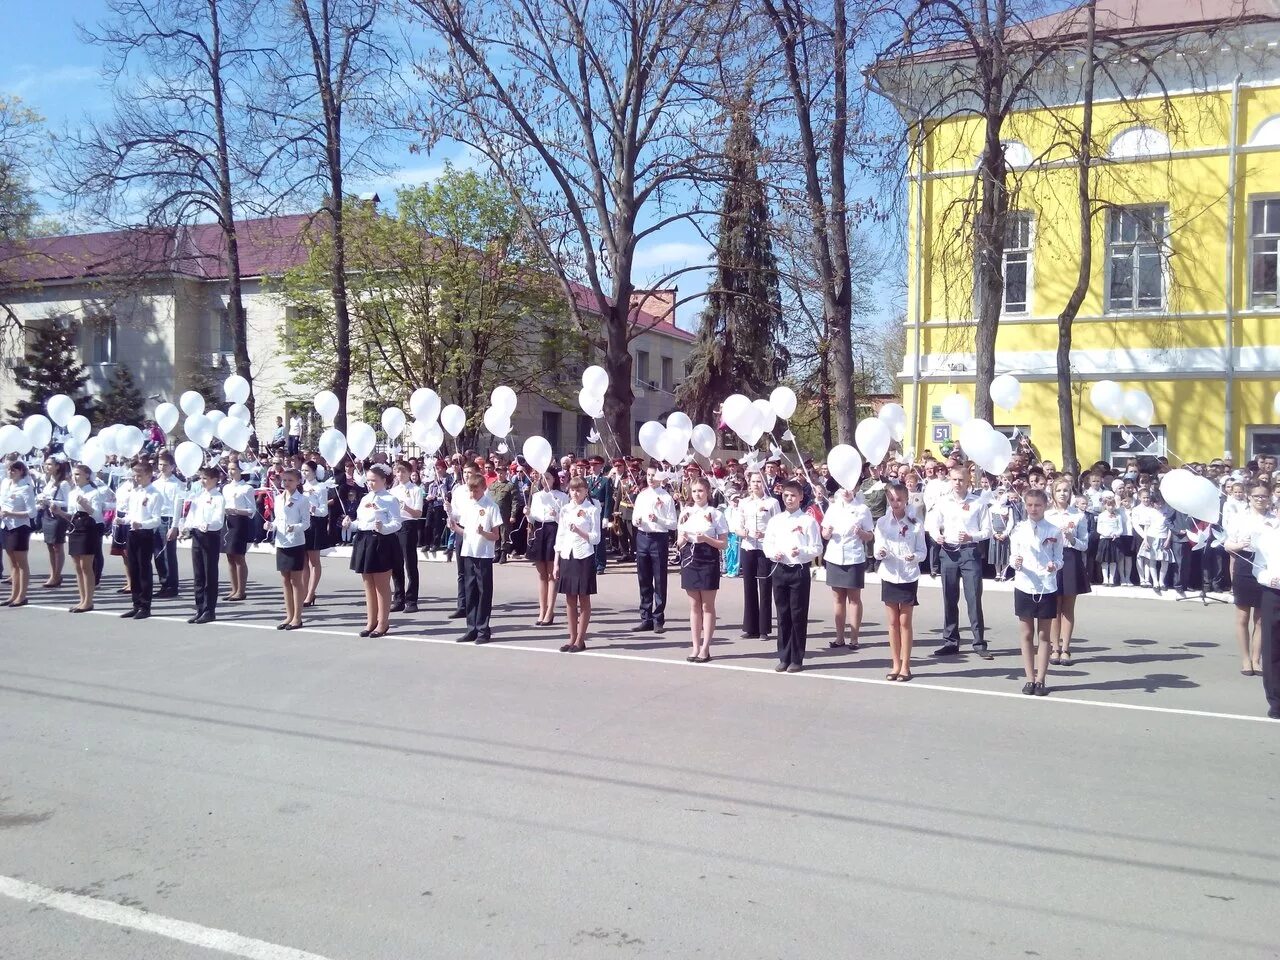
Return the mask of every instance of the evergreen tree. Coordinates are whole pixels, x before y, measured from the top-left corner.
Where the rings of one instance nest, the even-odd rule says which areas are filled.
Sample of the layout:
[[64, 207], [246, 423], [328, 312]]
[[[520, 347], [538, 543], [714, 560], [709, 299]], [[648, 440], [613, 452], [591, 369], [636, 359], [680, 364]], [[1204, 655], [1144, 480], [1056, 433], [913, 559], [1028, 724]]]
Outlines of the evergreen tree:
[[7, 412], [8, 418], [19, 423], [31, 414], [44, 414], [47, 399], [58, 394], [65, 394], [75, 400], [77, 411], [90, 417], [93, 405], [87, 394], [86, 387], [88, 375], [80, 360], [77, 344], [71, 332], [54, 322], [39, 328], [22, 364], [16, 366], [14, 375], [17, 386], [29, 395], [18, 401], [13, 409]]
[[677, 400], [696, 422], [714, 423], [716, 407], [732, 392], [761, 397], [785, 372], [787, 363], [777, 265], [770, 234], [770, 216], [758, 168], [759, 145], [746, 106], [736, 109], [726, 144], [729, 177], [722, 202], [716, 276], [703, 312], [699, 334], [690, 357], [690, 373], [682, 384]]
[[106, 389], [100, 400], [97, 419], [98, 425], [123, 424], [142, 427], [145, 421], [144, 412], [144, 399], [141, 392], [138, 388], [127, 365], [118, 362], [115, 366]]

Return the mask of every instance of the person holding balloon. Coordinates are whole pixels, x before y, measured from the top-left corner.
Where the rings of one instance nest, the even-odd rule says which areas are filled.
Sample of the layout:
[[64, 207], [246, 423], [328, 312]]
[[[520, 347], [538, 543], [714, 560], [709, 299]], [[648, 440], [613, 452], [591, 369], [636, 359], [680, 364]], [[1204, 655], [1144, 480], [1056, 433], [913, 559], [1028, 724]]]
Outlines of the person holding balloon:
[[[841, 487], [831, 500], [822, 521], [821, 531], [828, 544], [823, 555], [827, 586], [832, 590], [835, 627], [835, 637], [829, 644], [834, 648], [847, 647], [856, 652], [859, 648], [859, 634], [862, 617], [862, 593], [867, 563], [866, 544], [874, 539], [874, 523], [870, 509], [856, 499], [856, 491]], [[846, 645], [846, 626], [850, 635]]]
[[382, 464], [372, 464], [365, 473], [368, 491], [359, 502], [354, 523], [356, 535], [349, 568], [361, 575], [364, 585], [366, 609], [366, 626], [358, 636], [374, 638], [383, 636], [388, 632], [391, 601], [391, 573], [398, 556], [399, 547], [396, 536], [402, 521], [399, 502], [390, 492], [391, 470]]
[[49, 589], [61, 586], [65, 557], [65, 548], [68, 526], [65, 516], [70, 489], [70, 466], [68, 460], [51, 457], [44, 459], [45, 482], [37, 499], [37, 506], [46, 511], [46, 517], [41, 527], [49, 558], [50, 573], [41, 588]]
[[1249, 487], [1248, 507], [1245, 511], [1233, 510], [1226, 524], [1226, 549], [1236, 557], [1232, 570], [1232, 585], [1233, 601], [1237, 611], [1236, 631], [1242, 658], [1241, 675], [1252, 676], [1262, 670], [1260, 610], [1263, 591], [1255, 574], [1255, 544], [1270, 530], [1280, 525], [1271, 512], [1271, 490], [1265, 483], [1256, 482]]
[[569, 482], [569, 502], [563, 505], [558, 519], [553, 572], [560, 593], [565, 597], [569, 640], [559, 648], [561, 652], [577, 652], [587, 649], [585, 640], [592, 612], [592, 597], [596, 592], [595, 547], [601, 536], [601, 515], [599, 505], [588, 500], [588, 485], [583, 477], [574, 477]]
[[816, 519], [801, 509], [804, 487], [796, 480], [786, 480], [781, 484], [785, 511], [774, 516], [768, 523], [763, 540], [763, 551], [774, 564], [774, 601], [777, 612], [779, 664], [774, 668], [778, 672], [801, 672], [806, 651], [809, 604], [811, 586], [810, 565], [822, 552], [821, 534]]
[[674, 497], [662, 486], [662, 474], [655, 466], [646, 469], [646, 487], [635, 496], [633, 515], [636, 530], [636, 569], [640, 598], [640, 622], [632, 628], [632, 632], [661, 630], [664, 626], [668, 575], [670, 535], [678, 525], [678, 513]]
[[417, 613], [420, 586], [418, 546], [420, 541], [424, 508], [424, 495], [421, 487], [412, 480], [410, 466], [405, 460], [397, 460], [393, 467], [395, 482], [390, 493], [400, 502], [402, 522], [397, 537], [401, 556], [392, 572], [393, 591], [391, 612]]
[[330, 533], [330, 500], [333, 490], [331, 483], [319, 479], [319, 463], [309, 459], [302, 467], [303, 484], [302, 491], [309, 501], [311, 522], [306, 531], [305, 548], [307, 568], [305, 596], [302, 603], [303, 607], [314, 607], [323, 570], [321, 559], [322, 551], [331, 546]]
[[912, 680], [911, 661], [913, 642], [913, 624], [914, 608], [918, 603], [918, 582], [927, 550], [922, 523], [908, 512], [908, 491], [902, 483], [894, 482], [886, 486], [886, 513], [875, 522], [872, 551], [879, 562], [878, 573], [881, 580], [881, 595], [886, 611], [892, 662], [891, 670], [885, 680], [906, 682]]
[[162, 497], [154, 485], [154, 466], [148, 458], [138, 458], [133, 463], [133, 484], [128, 494], [125, 512], [128, 527], [125, 556], [131, 593], [131, 608], [120, 616], [126, 619], [146, 619], [150, 616], [154, 588], [153, 562], [162, 522]]
[[1044, 512], [1045, 519], [1060, 530], [1062, 537], [1062, 560], [1057, 572], [1057, 588], [1058, 606], [1050, 634], [1050, 664], [1072, 665], [1070, 646], [1074, 631], [1076, 596], [1092, 592], [1086, 559], [1089, 539], [1088, 515], [1074, 504], [1074, 487], [1070, 477], [1062, 474], [1052, 483], [1052, 507]]
[[281, 473], [280, 481], [283, 489], [275, 498], [273, 524], [277, 571], [281, 574], [285, 615], [285, 619], [276, 627], [280, 630], [293, 630], [302, 627], [302, 609], [306, 588], [306, 533], [311, 524], [312, 500], [300, 491], [301, 475], [297, 470], [287, 469]]
[[219, 559], [222, 543], [222, 529], [225, 523], [225, 503], [223, 494], [219, 487], [221, 476], [218, 470], [212, 467], [202, 467], [199, 471], [200, 490], [190, 496], [187, 513], [181, 520], [181, 530], [191, 541], [191, 552], [193, 591], [196, 613], [186, 621], [190, 624], [204, 624], [215, 620], [219, 586]]
[[66, 505], [55, 505], [52, 509], [68, 523], [67, 549], [71, 558], [77, 581], [78, 603], [69, 610], [73, 613], [89, 612], [93, 609], [96, 580], [94, 569], [95, 557], [101, 557], [103, 536], [102, 527], [105, 497], [103, 489], [94, 482], [92, 472], [86, 463], [77, 463], [72, 472], [73, 485], [69, 491]]
[[770, 521], [781, 510], [778, 501], [766, 492], [763, 476], [754, 469], [747, 477], [747, 496], [740, 499], [736, 513], [739, 538], [739, 567], [743, 585], [744, 606], [742, 639], [768, 639], [772, 632], [772, 561], [764, 554], [762, 542], [765, 529]]
[[994, 659], [987, 648], [982, 603], [982, 572], [990, 531], [989, 515], [983, 498], [970, 490], [968, 469], [958, 463], [949, 470], [950, 492], [939, 499], [926, 519], [940, 551], [944, 612], [943, 645], [933, 652], [935, 656], [957, 655], [960, 649], [959, 602], [962, 586], [966, 601], [974, 651], [984, 660]]
[[1048, 692], [1046, 682], [1051, 648], [1050, 629], [1059, 609], [1057, 592], [1064, 551], [1064, 531], [1046, 518], [1047, 499], [1044, 490], [1027, 490], [1023, 498], [1027, 516], [1014, 529], [1009, 539], [1014, 576], [1014, 612], [1020, 623], [1020, 640], [1026, 680], [1022, 689], [1024, 695], [1046, 696]]
[[716, 625], [716, 610], [715, 603], [720, 581], [720, 556], [727, 543], [728, 527], [722, 513], [710, 505], [710, 483], [702, 476], [690, 482], [691, 503], [684, 508], [678, 520], [676, 545], [681, 564], [681, 583], [690, 601], [690, 625], [693, 653], [686, 659], [697, 664], [711, 661], [710, 648]]
[[240, 602], [246, 599], [247, 578], [248, 572], [246, 559], [252, 518], [257, 512], [253, 486], [243, 480], [243, 473], [238, 458], [233, 457], [227, 460], [227, 480], [222, 490], [225, 506], [225, 524], [223, 528], [223, 549], [228, 561], [228, 567], [231, 584], [229, 593], [222, 599], [229, 602]]
[[7, 465], [7, 475], [0, 483], [0, 530], [3, 536], [3, 547], [10, 563], [11, 596], [2, 606], [19, 607], [27, 605], [27, 593], [30, 575], [28, 554], [31, 529], [37, 512], [36, 497], [27, 466], [21, 459], [15, 459]]
[[495, 544], [501, 536], [502, 519], [498, 506], [487, 492], [484, 476], [476, 472], [468, 482], [468, 497], [453, 499], [450, 516], [450, 526], [459, 539], [458, 549], [462, 564], [464, 583], [464, 607], [468, 631], [456, 642], [488, 643], [491, 638], [490, 620], [493, 590], [493, 569], [496, 551]]
[[554, 573], [560, 513], [570, 498], [560, 490], [560, 479], [557, 471], [547, 470], [544, 476], [544, 488], [533, 493], [526, 515], [531, 529], [526, 555], [533, 563], [539, 579], [539, 614], [535, 626], [550, 626], [555, 620], [556, 579]]

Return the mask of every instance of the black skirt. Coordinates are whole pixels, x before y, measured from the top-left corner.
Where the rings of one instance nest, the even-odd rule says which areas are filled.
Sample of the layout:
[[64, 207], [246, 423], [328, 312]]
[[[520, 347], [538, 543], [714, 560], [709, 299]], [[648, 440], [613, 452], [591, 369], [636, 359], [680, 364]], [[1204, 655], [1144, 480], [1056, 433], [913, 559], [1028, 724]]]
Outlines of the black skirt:
[[1117, 563], [1121, 557], [1119, 538], [1100, 538], [1098, 542], [1097, 552], [1096, 556], [1099, 563]]
[[559, 569], [558, 592], [564, 595], [594, 595], [597, 590], [595, 560], [594, 555], [586, 558], [559, 558]]
[[865, 585], [866, 562], [851, 564], [839, 564], [828, 561], [824, 563], [827, 587], [847, 590], [852, 589], [862, 590]]
[[102, 535], [99, 526], [88, 513], [79, 512], [74, 515], [69, 528], [68, 541], [68, 553], [72, 556], [94, 556], [101, 547]]
[[1242, 552], [1237, 557], [1232, 569], [1231, 580], [1233, 600], [1237, 607], [1260, 608], [1262, 596], [1262, 588], [1256, 578], [1253, 568], [1254, 553], [1250, 552]]
[[68, 531], [68, 522], [65, 518], [52, 515], [46, 515], [42, 523], [42, 534], [46, 546], [60, 545], [65, 542]]
[[373, 531], [356, 531], [350, 566], [350, 570], [363, 574], [373, 574], [389, 572], [395, 566], [400, 555], [399, 545], [395, 534], [379, 534]]
[[305, 542], [304, 546], [306, 551], [321, 551], [332, 546], [329, 535], [329, 524], [328, 517], [311, 517], [311, 524], [305, 534]]
[[918, 581], [913, 581], [909, 583], [899, 583], [886, 580], [882, 580], [881, 584], [882, 602], [887, 604], [906, 605], [914, 606], [918, 604]]
[[1084, 552], [1071, 548], [1064, 548], [1063, 553], [1063, 568], [1057, 572], [1058, 595], [1070, 597], [1091, 593], [1091, 587], [1086, 567], [1086, 557]]
[[31, 527], [27, 524], [13, 528], [4, 530], [3, 546], [6, 551], [13, 552], [28, 552], [31, 533]]
[[1058, 612], [1058, 595], [1054, 593], [1048, 593], [1040, 595], [1033, 595], [1014, 588], [1014, 609], [1015, 615], [1019, 620], [1034, 619], [1052, 619], [1056, 617]]
[[276, 547], [276, 566], [278, 572], [298, 572], [304, 570], [306, 566], [306, 546], [305, 544], [292, 547]]
[[242, 556], [246, 554], [250, 530], [250, 517], [241, 515], [226, 515], [222, 535], [222, 547], [223, 553], [229, 556]]
[[558, 533], [558, 522], [539, 522], [530, 520], [528, 523], [531, 531], [526, 552], [526, 558], [536, 563], [552, 563], [555, 558], [555, 543]]

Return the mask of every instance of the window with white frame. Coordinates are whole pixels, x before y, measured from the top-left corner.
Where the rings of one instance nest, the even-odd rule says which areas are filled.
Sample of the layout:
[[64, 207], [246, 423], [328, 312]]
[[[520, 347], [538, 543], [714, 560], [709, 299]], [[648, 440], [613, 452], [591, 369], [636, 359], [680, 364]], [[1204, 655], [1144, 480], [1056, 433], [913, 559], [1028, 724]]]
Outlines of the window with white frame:
[[88, 362], [92, 364], [112, 364], [116, 362], [117, 340], [117, 325], [114, 317], [104, 316], [86, 318], [85, 325]]
[[1003, 302], [1003, 312], [1007, 314], [1020, 314], [1028, 312], [1032, 261], [1032, 234], [1033, 214], [1025, 211], [1011, 211], [1008, 215], [1003, 254], [1004, 295]]
[[1108, 273], [1107, 312], [1162, 309], [1165, 304], [1166, 267], [1168, 253], [1167, 238], [1167, 219], [1168, 209], [1165, 204], [1115, 208], [1109, 211], [1108, 220], [1107, 269]]
[[1248, 459], [1252, 460], [1262, 455], [1280, 456], [1280, 427], [1272, 425], [1248, 425], [1246, 429]]
[[1251, 306], [1272, 307], [1280, 306], [1280, 284], [1278, 278], [1280, 263], [1280, 197], [1253, 199], [1250, 203], [1250, 302]]
[[1103, 429], [1103, 442], [1102, 459], [1113, 466], [1124, 466], [1130, 457], [1158, 457], [1166, 455], [1166, 427], [1162, 425], [1154, 425], [1147, 428], [1132, 426], [1108, 426]]

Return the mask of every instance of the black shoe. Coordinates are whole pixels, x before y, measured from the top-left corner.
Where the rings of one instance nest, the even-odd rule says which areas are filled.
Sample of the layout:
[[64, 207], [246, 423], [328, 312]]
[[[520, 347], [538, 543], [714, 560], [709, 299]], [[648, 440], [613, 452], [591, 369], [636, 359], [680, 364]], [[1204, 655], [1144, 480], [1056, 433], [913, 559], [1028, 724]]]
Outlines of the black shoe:
[[1046, 682], [1036, 682], [1034, 691], [1035, 695], [1041, 697], [1047, 696], [1049, 692], [1045, 683]]
[[783, 673], [787, 671], [788, 667], [786, 663], [780, 662], [775, 666], [775, 672]]
[[947, 642], [933, 652], [933, 656], [937, 657], [958, 655], [959, 651], [959, 644], [952, 642]]
[[216, 620], [216, 616], [210, 612], [202, 615], [195, 620], [195, 623], [202, 624], [213, 622]]
[[403, 612], [414, 613], [418, 613], [418, 606], [416, 602], [406, 602], [403, 608]]
[[483, 635], [481, 636], [477, 636], [473, 642], [477, 645], [481, 645], [489, 643], [491, 640], [491, 635]]
[[460, 619], [466, 617], [466, 613], [465, 609], [456, 609], [448, 615], [446, 619]]
[[1034, 694], [1036, 685], [1033, 681], [1027, 681], [1022, 688], [1022, 693], [1029, 696]]
[[285, 631], [300, 629], [305, 625], [302, 623], [293, 624], [291, 623], [286, 623], [284, 627]]
[[194, 616], [185, 621], [189, 624], [195, 624], [199, 622], [199, 616]]
[[405, 603], [402, 601], [398, 601], [392, 603], [389, 609], [390, 612], [404, 612], [405, 608]]
[[1273, 708], [1268, 710], [1268, 717], [1271, 719], [1280, 720], [1280, 709]]
[[761, 638], [759, 634], [751, 634], [743, 632], [740, 635], [739, 639], [748, 640], [757, 640]]
[[149, 618], [151, 614], [149, 609], [145, 609], [139, 611], [135, 613], [133, 619], [138, 620], [143, 620]]
[[462, 643], [474, 642], [477, 638], [477, 632], [473, 630], [468, 630], [463, 636], [457, 638], [455, 642]]
[[121, 614], [120, 613], [120, 618], [125, 619], [131, 619], [136, 618], [139, 612], [137, 609], [132, 609]]
[[153, 599], [173, 599], [179, 597], [179, 593], [176, 589], [172, 591], [162, 591], [155, 594]]
[[985, 643], [981, 645], [974, 645], [973, 650], [979, 657], [985, 660], [994, 660], [994, 655], [989, 652]]
[[642, 632], [649, 632], [654, 630], [654, 625], [652, 621], [642, 621], [642, 622], [634, 626], [629, 631], [635, 633]]
[[660, 633], [665, 631], [665, 623], [661, 620], [654, 621], [653, 630]]
[[791, 673], [797, 673], [802, 671], [802, 665], [797, 663], [792, 663], [787, 667], [786, 672]]

